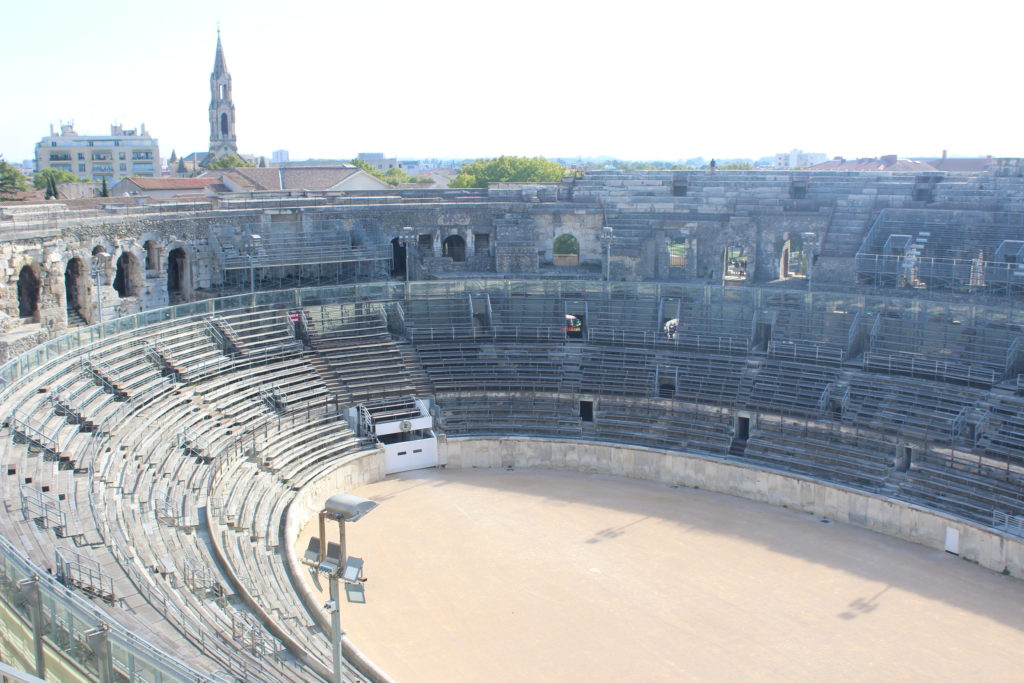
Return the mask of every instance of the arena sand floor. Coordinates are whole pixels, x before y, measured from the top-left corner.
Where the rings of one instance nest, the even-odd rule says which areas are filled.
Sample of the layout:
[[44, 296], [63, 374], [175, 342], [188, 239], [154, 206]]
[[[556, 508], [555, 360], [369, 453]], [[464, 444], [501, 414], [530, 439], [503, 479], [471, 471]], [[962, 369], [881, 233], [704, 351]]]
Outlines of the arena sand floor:
[[[343, 604], [342, 625], [356, 645], [397, 681], [604, 681], [755, 680], [816, 681], [1021, 680], [1024, 639], [1024, 583], [947, 554], [855, 527], [731, 496], [618, 477], [543, 470], [428, 470], [397, 474], [352, 492], [381, 504], [359, 523], [348, 525], [348, 552], [366, 560], [366, 605]], [[317, 526], [313, 518], [294, 547], [300, 553]]]

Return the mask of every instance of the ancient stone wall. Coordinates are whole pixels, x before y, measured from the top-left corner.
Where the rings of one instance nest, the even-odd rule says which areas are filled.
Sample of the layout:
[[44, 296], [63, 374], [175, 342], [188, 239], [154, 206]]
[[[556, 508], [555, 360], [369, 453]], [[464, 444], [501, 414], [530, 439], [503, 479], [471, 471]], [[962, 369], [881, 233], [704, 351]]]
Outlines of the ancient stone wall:
[[[209, 296], [226, 282], [222, 250], [239, 250], [250, 234], [327, 236], [355, 247], [375, 246], [381, 254], [399, 255], [398, 240], [408, 225], [416, 239], [408, 261], [414, 279], [495, 274], [600, 276], [606, 269], [613, 281], [724, 281], [728, 247], [743, 254], [747, 278], [731, 278], [730, 284], [764, 283], [783, 278], [783, 257], [796, 241], [805, 244], [811, 279], [829, 287], [856, 286], [855, 255], [877, 214], [888, 207], [914, 211], [934, 222], [969, 211], [1024, 213], [1024, 179], [986, 174], [936, 174], [767, 172], [654, 172], [596, 172], [554, 184], [498, 184], [486, 190], [395, 190], [359, 193], [269, 193], [219, 196], [199, 205], [112, 206], [80, 213], [60, 204], [0, 208], [0, 315], [0, 328], [7, 331], [36, 324], [25, 333], [51, 337], [72, 324], [93, 323], [116, 316]], [[554, 264], [553, 241], [570, 233], [579, 243], [578, 264]], [[614, 230], [610, 251], [601, 236], [606, 225]], [[365, 270], [381, 275], [379, 263]]]

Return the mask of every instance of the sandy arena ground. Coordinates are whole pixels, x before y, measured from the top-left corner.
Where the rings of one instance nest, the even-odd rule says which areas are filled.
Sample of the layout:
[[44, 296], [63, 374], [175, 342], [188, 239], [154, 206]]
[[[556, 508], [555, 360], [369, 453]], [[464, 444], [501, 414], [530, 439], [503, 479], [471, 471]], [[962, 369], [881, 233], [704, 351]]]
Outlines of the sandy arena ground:
[[[348, 529], [348, 552], [366, 560], [366, 605], [343, 604], [342, 625], [357, 646], [398, 681], [624, 681], [747, 680], [828, 681], [1021, 680], [1024, 645], [1024, 582], [994, 573], [953, 556], [848, 525], [824, 522], [810, 515], [718, 494], [608, 476], [537, 470], [422, 470], [389, 477], [352, 493], [379, 501], [380, 507]], [[295, 547], [300, 554], [317, 525], [313, 518]]]

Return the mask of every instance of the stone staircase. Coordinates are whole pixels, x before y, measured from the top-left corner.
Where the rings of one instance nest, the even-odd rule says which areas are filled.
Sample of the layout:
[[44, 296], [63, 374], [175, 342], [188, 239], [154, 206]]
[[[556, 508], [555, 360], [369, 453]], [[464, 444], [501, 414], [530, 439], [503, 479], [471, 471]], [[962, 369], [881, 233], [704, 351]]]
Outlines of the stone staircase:
[[87, 326], [88, 322], [85, 320], [77, 309], [67, 309], [68, 329]]
[[833, 214], [823, 242], [821, 256], [828, 257], [853, 257], [859, 249], [874, 214], [871, 203], [872, 201], [869, 197], [867, 201], [852, 202], [845, 206], [838, 206]]

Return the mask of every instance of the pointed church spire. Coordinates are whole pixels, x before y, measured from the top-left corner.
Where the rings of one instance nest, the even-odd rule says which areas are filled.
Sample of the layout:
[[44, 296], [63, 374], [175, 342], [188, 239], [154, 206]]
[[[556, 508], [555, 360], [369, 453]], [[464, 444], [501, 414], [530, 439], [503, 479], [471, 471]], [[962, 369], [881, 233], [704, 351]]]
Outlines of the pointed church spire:
[[219, 25], [217, 31], [217, 41], [214, 66], [212, 75], [216, 77], [227, 73], [226, 61], [224, 55], [220, 35]]
[[218, 26], [214, 69], [210, 76], [211, 100], [209, 111], [210, 133], [210, 146], [209, 153], [203, 165], [223, 157], [238, 154], [235, 130], [235, 111], [232, 99], [231, 77], [227, 69]]

